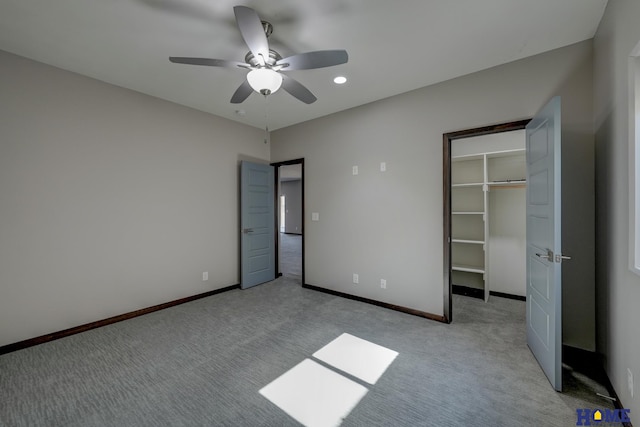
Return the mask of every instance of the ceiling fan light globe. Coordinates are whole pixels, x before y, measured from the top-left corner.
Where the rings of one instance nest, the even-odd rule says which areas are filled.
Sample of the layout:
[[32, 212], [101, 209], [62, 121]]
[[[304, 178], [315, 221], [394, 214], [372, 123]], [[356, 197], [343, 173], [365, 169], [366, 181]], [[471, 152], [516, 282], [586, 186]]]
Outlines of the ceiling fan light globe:
[[247, 75], [247, 79], [251, 87], [257, 92], [266, 95], [274, 93], [281, 87], [283, 78], [282, 75], [277, 72], [267, 68], [261, 68], [250, 71]]

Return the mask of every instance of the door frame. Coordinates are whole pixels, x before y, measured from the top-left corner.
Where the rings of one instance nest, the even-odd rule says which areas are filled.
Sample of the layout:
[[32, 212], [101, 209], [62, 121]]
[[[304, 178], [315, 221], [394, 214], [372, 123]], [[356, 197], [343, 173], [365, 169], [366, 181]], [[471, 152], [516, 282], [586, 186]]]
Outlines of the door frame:
[[305, 218], [305, 177], [304, 158], [299, 158], [291, 160], [273, 163], [270, 165], [274, 167], [274, 178], [276, 191], [274, 191], [274, 205], [276, 209], [275, 222], [276, 227], [274, 236], [275, 242], [275, 265], [276, 277], [281, 277], [279, 258], [279, 222], [280, 218], [279, 205], [279, 197], [280, 167], [283, 166], [301, 164], [301, 214], [302, 218], [301, 225], [302, 250], [301, 255], [301, 285], [305, 286]]
[[443, 134], [443, 214], [444, 274], [443, 309], [444, 319], [446, 323], [451, 323], [452, 319], [452, 295], [451, 234], [451, 229], [452, 221], [451, 214], [452, 210], [451, 205], [451, 145], [452, 141], [465, 138], [506, 132], [524, 129], [531, 119], [526, 119], [481, 127], [457, 131]]

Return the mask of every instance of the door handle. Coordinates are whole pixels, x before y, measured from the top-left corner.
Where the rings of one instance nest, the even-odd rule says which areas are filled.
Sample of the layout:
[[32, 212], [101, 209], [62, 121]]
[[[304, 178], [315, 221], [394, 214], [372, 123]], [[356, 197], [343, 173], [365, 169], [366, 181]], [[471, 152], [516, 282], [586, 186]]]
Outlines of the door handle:
[[251, 228], [244, 228], [242, 231], [244, 234], [253, 233], [254, 230]]
[[546, 259], [553, 262], [553, 252], [550, 250], [548, 250], [546, 254], [542, 253], [536, 253], [535, 255], [540, 258]]
[[549, 250], [546, 254], [542, 253], [537, 253], [535, 254], [537, 257], [545, 259], [549, 261], [558, 263], [562, 263], [563, 260], [571, 260], [572, 258], [571, 256], [567, 256], [560, 254], [556, 254], [554, 258], [554, 256], [553, 251]]

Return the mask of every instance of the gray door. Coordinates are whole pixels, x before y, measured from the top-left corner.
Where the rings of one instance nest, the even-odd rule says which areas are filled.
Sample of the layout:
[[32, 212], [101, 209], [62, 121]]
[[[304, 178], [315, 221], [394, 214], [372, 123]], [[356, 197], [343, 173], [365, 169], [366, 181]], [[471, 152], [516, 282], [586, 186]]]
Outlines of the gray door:
[[558, 391], [562, 390], [562, 361], [561, 272], [561, 159], [560, 155], [561, 141], [561, 126], [560, 97], [555, 97], [533, 118], [526, 128], [527, 172], [527, 281], [526, 285], [527, 299], [526, 303], [527, 341], [528, 345], [553, 387]]
[[241, 166], [241, 285], [242, 290], [275, 279], [275, 244], [274, 185], [274, 173], [273, 166], [242, 161]]

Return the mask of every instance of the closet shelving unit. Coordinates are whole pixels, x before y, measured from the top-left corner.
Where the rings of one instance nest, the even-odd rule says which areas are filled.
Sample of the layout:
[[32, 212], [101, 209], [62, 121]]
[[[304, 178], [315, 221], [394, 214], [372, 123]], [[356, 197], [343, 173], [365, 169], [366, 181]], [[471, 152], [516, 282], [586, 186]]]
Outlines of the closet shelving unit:
[[488, 248], [490, 232], [489, 225], [489, 193], [492, 188], [524, 188], [526, 184], [525, 178], [526, 172], [525, 149], [486, 152], [452, 157], [452, 199], [452, 278], [454, 283], [484, 290], [485, 301], [489, 296], [489, 288], [488, 284], [490, 273], [489, 269]]

